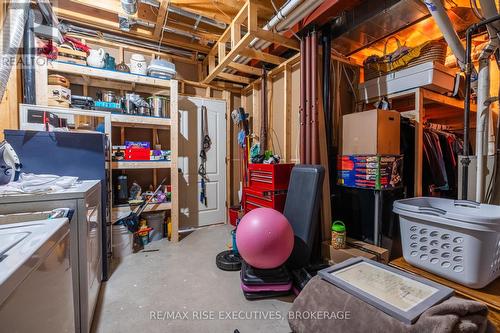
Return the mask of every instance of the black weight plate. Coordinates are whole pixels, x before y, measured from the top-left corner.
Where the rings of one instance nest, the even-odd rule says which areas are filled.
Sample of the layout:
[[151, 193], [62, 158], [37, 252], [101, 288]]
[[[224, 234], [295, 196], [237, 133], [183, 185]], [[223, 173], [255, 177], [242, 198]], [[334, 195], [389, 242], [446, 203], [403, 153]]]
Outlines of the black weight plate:
[[242, 259], [239, 255], [234, 253], [230, 250], [225, 250], [227, 251], [220, 252], [216, 257], [216, 264], [219, 269], [227, 271], [239, 271], [241, 268], [241, 263]]

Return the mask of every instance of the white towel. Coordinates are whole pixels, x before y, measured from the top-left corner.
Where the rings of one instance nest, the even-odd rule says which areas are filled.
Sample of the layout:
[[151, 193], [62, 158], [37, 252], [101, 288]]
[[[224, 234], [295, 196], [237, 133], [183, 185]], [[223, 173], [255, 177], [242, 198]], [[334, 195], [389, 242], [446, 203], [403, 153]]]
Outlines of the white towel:
[[20, 176], [18, 181], [7, 184], [0, 187], [0, 196], [19, 194], [37, 194], [61, 191], [62, 190], [67, 189], [75, 185], [78, 180], [78, 177], [63, 176], [43, 174], [22, 173]]

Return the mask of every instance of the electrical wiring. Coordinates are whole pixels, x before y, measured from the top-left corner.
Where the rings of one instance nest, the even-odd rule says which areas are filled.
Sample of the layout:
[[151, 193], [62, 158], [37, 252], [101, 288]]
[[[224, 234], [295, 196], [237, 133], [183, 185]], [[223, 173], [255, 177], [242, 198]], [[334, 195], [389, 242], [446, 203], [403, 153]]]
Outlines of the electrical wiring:
[[[279, 140], [279, 139], [275, 130], [273, 129], [275, 128], [271, 128], [271, 130], [274, 135], [277, 142], [279, 155], [281, 157], [283, 157], [282, 152], [281, 146]], [[273, 153], [275, 153], [274, 149], [274, 140], [270, 140], [272, 141]]]
[[354, 86], [350, 79], [344, 64], [340, 65], [342, 66], [343, 71], [350, 86], [354, 96], [355, 100], [356, 104], [358, 100], [358, 98], [357, 93], [355, 89], [354, 90]]
[[[166, 25], [168, 18], [168, 10], [167, 10], [165, 16], [164, 21], [161, 28], [161, 33], [160, 38], [158, 44], [158, 52], [160, 52], [161, 48], [161, 46], [165, 29], [164, 28]], [[166, 6], [167, 9], [168, 9], [168, 8], [170, 1], [171, 0], [164, 0], [167, 1]]]

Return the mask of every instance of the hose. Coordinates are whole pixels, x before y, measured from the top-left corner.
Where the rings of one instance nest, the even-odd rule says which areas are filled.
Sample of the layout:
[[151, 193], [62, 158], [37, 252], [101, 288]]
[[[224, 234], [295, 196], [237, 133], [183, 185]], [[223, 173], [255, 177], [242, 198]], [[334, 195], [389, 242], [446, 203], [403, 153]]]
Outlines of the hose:
[[0, 38], [0, 100], [2, 100], [7, 86], [12, 68], [16, 61], [16, 57], [23, 37], [26, 21], [28, 17], [29, 0], [19, 0], [10, 2], [7, 11], [7, 15], [3, 23], [2, 32]]

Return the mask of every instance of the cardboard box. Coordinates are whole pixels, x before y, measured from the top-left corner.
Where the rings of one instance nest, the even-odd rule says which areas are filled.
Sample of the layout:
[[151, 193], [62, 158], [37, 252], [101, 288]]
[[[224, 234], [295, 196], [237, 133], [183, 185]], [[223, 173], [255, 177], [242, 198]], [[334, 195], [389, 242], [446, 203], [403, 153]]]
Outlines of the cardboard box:
[[389, 262], [389, 250], [364, 242], [356, 240], [351, 238], [347, 238], [347, 247], [344, 249], [336, 249], [331, 246], [330, 242], [326, 241], [322, 242], [322, 257], [328, 259], [330, 264], [336, 264], [344, 261], [351, 258], [356, 257], [363, 257], [380, 262], [386, 264]]
[[398, 111], [384, 110], [371, 110], [369, 111], [354, 113], [343, 116], [342, 155], [361, 155], [365, 154], [382, 155], [396, 155], [400, 154], [400, 115]]
[[361, 241], [351, 238], [347, 237], [346, 242], [348, 246], [365, 251], [366, 252], [374, 254], [377, 258], [376, 260], [382, 263], [387, 264], [389, 261], [389, 250]]
[[328, 259], [329, 264], [334, 265], [332, 264], [337, 264], [351, 258], [361, 256], [369, 259], [376, 260], [376, 255], [371, 253], [365, 252], [361, 250], [354, 248], [348, 247], [344, 249], [336, 249], [327, 241], [322, 242], [322, 257]]

